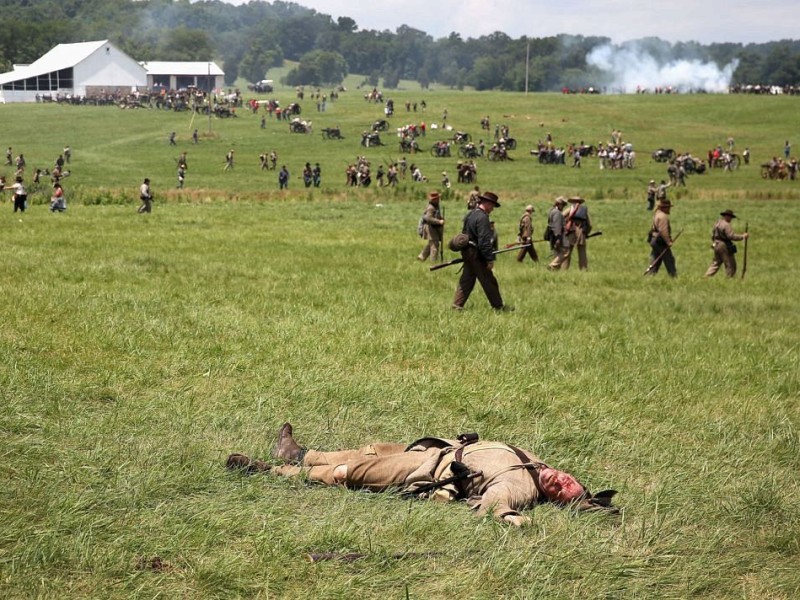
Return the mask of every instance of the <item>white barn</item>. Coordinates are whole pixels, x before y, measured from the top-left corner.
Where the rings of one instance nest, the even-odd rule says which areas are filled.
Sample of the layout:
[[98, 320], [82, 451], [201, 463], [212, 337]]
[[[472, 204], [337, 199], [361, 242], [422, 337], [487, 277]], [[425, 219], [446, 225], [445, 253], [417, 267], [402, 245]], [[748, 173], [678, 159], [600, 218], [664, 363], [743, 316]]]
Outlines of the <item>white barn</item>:
[[116, 93], [127, 94], [136, 90], [143, 91], [157, 87], [176, 89], [194, 86], [206, 91], [224, 87], [224, 73], [215, 62], [169, 62], [155, 61], [140, 64], [106, 40], [58, 45], [30, 65], [15, 65], [12, 71], [0, 74], [0, 102], [34, 102], [42, 96], [68, 95], [86, 97]]
[[70, 94], [76, 96], [89, 96], [105, 93], [119, 92], [128, 93], [134, 89], [147, 87], [147, 72], [142, 66], [107, 40], [58, 45], [30, 65], [15, 65], [14, 70], [0, 75], [0, 98], [7, 102], [33, 102], [41, 95]]

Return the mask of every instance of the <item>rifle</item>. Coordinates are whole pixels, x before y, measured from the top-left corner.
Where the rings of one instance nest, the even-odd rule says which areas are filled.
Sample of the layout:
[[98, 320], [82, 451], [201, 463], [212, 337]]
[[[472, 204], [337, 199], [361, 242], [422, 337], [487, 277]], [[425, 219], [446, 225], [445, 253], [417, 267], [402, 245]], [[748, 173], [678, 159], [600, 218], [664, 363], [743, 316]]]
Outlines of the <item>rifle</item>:
[[[519, 242], [514, 242], [516, 243], [511, 243], [503, 245], [503, 251], [507, 250], [506, 249], [510, 250], [515, 248], [519, 248]], [[545, 241], [547, 240], [541, 239], [537, 240], [532, 240], [525, 245], [531, 245], [536, 243], [540, 243]]]
[[[742, 274], [741, 278], [744, 279], [746, 273], [747, 267], [747, 260], [748, 238], [745, 236], [744, 243], [743, 263], [742, 268]], [[748, 233], [749, 223], [746, 223], [745, 228], [745, 233]]]
[[[445, 227], [443, 224], [442, 227], [439, 243], [438, 241], [438, 250], [439, 250], [438, 254], [440, 263], [444, 262], [444, 238]], [[446, 220], [445, 219], [445, 207], [441, 206], [442, 221]]]
[[[603, 235], [603, 231], [597, 231], [586, 236], [586, 240], [587, 239], [598, 236]], [[517, 243], [513, 243], [504, 245], [504, 249], [512, 249], [515, 247], [519, 248], [520, 246], [517, 245]], [[537, 243], [542, 243], [548, 240], [542, 239], [537, 240], [532, 240], [528, 243], [529, 245]]]
[[[660, 263], [660, 261], [666, 253], [672, 246], [667, 246], [651, 263], [642, 275], [645, 276], [649, 274], [655, 266], [655, 265]], [[673, 244], [678, 238], [681, 234], [683, 230], [680, 230], [672, 239]]]
[[[440, 264], [434, 265], [429, 268], [430, 271], [438, 270], [439, 269], [464, 262], [464, 258], [455, 258]], [[495, 255], [520, 249], [529, 247], [532, 245], [529, 243], [527, 244], [518, 244], [495, 251], [492, 253]]]

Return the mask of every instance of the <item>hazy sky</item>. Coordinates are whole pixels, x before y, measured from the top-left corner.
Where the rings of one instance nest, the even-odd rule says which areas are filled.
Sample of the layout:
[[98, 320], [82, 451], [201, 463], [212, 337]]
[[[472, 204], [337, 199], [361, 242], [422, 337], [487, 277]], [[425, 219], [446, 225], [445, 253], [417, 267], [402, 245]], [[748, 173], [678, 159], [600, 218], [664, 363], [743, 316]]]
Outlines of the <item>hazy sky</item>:
[[[561, 33], [610, 37], [614, 43], [645, 37], [656, 36], [668, 41], [729, 42], [761, 42], [800, 38], [800, 0], [779, 0], [775, 2], [761, 2], [756, 0], [431, 0], [288, 0], [333, 17], [346, 16], [355, 20], [359, 29], [394, 30], [404, 24], [427, 33], [437, 39], [456, 31], [463, 38], [474, 38], [500, 31], [515, 39], [523, 36], [544, 37]], [[229, 3], [242, 4], [247, 0], [224, 0]]]

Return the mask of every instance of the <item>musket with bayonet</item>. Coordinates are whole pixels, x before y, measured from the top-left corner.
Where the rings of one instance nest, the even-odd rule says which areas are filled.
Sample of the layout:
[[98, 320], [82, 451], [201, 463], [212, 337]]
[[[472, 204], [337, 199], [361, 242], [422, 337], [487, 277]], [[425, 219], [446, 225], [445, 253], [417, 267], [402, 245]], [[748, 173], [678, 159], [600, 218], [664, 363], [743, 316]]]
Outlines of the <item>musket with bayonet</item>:
[[[430, 267], [429, 270], [432, 271], [436, 270], [464, 262], [463, 256], [462, 258], [456, 258]], [[507, 252], [510, 252], [524, 248], [530, 247], [532, 243], [527, 243], [525, 244], [518, 244], [498, 250], [494, 251], [493, 254], [495, 255]]]
[[665, 248], [650, 264], [643, 274], [645, 276], [647, 275], [654, 269], [655, 265], [660, 264], [661, 260], [666, 253], [680, 236], [684, 230], [680, 230], [672, 239], [672, 243]]

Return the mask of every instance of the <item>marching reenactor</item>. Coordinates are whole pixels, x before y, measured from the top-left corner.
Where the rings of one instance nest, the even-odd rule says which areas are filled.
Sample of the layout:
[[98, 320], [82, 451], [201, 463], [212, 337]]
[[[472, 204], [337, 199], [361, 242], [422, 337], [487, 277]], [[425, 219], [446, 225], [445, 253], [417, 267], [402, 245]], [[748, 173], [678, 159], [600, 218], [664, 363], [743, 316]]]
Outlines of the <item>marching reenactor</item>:
[[569, 249], [569, 239], [567, 235], [565, 217], [563, 210], [567, 200], [563, 197], [559, 196], [554, 202], [553, 206], [548, 213], [548, 228], [545, 237], [549, 241], [554, 258], [548, 266], [548, 270], [558, 270], [565, 259]]
[[421, 218], [422, 224], [422, 237], [426, 242], [424, 247], [416, 259], [424, 262], [429, 256], [434, 263], [439, 260], [445, 221], [440, 208], [440, 195], [438, 191], [429, 192], [428, 199], [428, 204]]
[[737, 250], [734, 241], [746, 240], [750, 233], [736, 234], [733, 230], [731, 223], [732, 219], [737, 218], [732, 210], [728, 209], [720, 213], [721, 218], [715, 224], [712, 231], [712, 247], [714, 254], [712, 262], [705, 274], [706, 277], [710, 277], [716, 274], [722, 264], [724, 264], [727, 277], [731, 278], [735, 276], [737, 268], [735, 256]]
[[495, 260], [494, 239], [489, 216], [494, 209], [501, 207], [497, 195], [491, 192], [484, 192], [479, 196], [477, 208], [469, 212], [464, 220], [462, 232], [468, 236], [468, 244], [462, 251], [463, 267], [451, 308], [462, 311], [475, 285], [476, 281], [480, 283], [491, 306], [497, 311], [514, 311], [513, 306], [504, 304], [493, 269]]
[[528, 246], [521, 249], [517, 256], [517, 262], [523, 262], [526, 255], [530, 256], [533, 262], [538, 263], [539, 259], [533, 244], [533, 235], [534, 227], [532, 221], [532, 214], [535, 208], [531, 205], [527, 205], [519, 223], [518, 242], [521, 244], [528, 244]]
[[651, 248], [651, 262], [645, 274], [655, 275], [663, 263], [670, 277], [677, 277], [675, 260], [671, 250], [673, 239], [671, 232], [670, 213], [672, 203], [668, 200], [662, 200], [657, 206], [648, 238]]

